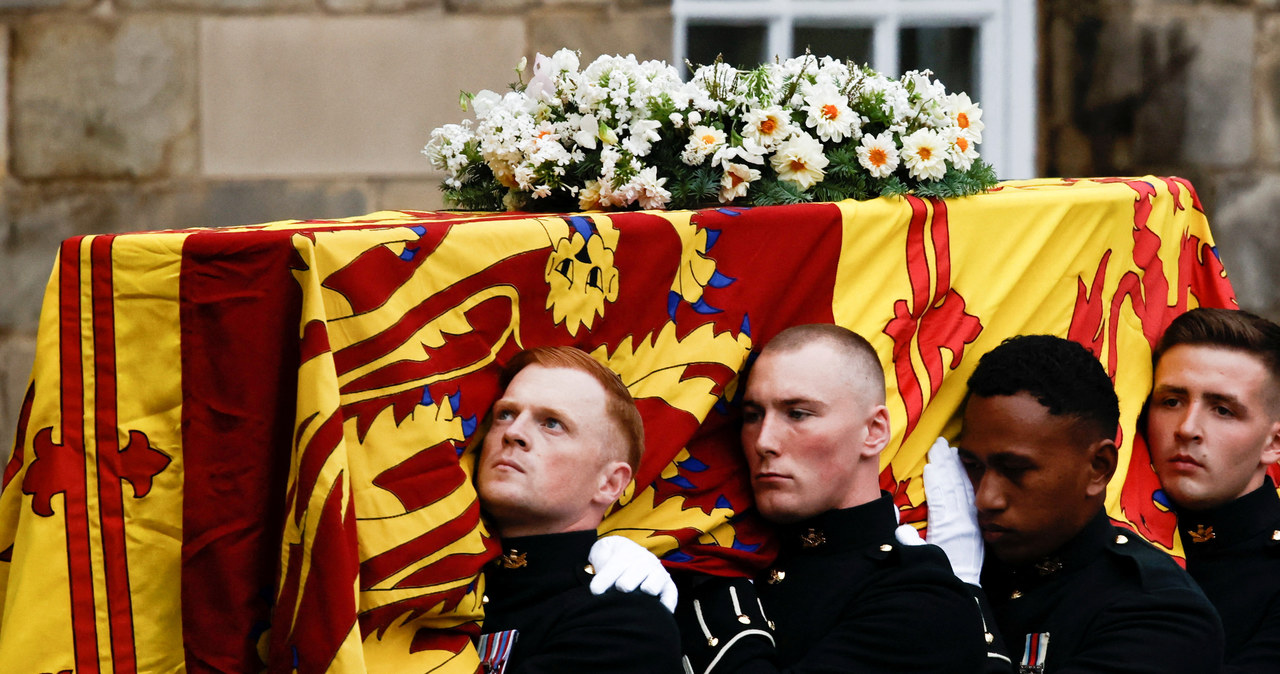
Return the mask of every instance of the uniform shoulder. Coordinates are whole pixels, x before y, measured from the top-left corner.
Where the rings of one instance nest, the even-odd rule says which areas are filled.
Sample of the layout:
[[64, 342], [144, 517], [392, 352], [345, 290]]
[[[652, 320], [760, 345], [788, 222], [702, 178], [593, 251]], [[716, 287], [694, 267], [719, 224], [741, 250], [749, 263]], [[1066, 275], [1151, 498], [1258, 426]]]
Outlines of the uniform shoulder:
[[1203, 598], [1198, 586], [1187, 572], [1167, 553], [1159, 549], [1138, 535], [1122, 528], [1115, 527], [1113, 537], [1104, 550], [1117, 562], [1120, 570], [1136, 576], [1144, 591], [1187, 590]]

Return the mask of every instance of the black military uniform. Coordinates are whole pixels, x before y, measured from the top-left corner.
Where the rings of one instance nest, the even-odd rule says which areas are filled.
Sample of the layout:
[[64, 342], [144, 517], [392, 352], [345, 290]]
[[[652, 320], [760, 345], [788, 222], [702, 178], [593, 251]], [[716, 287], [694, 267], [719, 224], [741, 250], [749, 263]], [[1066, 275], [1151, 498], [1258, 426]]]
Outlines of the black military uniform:
[[981, 613], [967, 587], [954, 576], [943, 552], [934, 546], [903, 546], [894, 539], [895, 521], [892, 499], [886, 493], [878, 500], [852, 508], [831, 511], [782, 531], [782, 547], [775, 565], [752, 584], [744, 579], [703, 579], [682, 596], [677, 615], [692, 671], [717, 673], [800, 672], [900, 673], [917, 672], [981, 672], [986, 668], [987, 652]]
[[1257, 673], [1273, 674], [1280, 670], [1280, 498], [1272, 481], [1268, 477], [1260, 488], [1228, 504], [1212, 510], [1199, 512], [1176, 508], [1189, 573], [1200, 585], [1221, 616], [1225, 633], [1225, 671], [1232, 674]]
[[1054, 555], [1020, 568], [1007, 568], [989, 555], [982, 576], [982, 585], [990, 599], [996, 623], [1011, 651], [1017, 672], [1041, 674], [1091, 673], [1212, 674], [1221, 666], [1222, 627], [1214, 609], [1194, 582], [1170, 557], [1127, 530], [1113, 526], [1101, 510], [1086, 527]]
[[590, 549], [597, 537], [595, 530], [564, 533], [504, 539], [504, 553], [485, 572], [485, 610], [481, 654], [484, 659], [485, 644], [496, 652], [500, 643], [512, 644], [504, 670], [490, 665], [488, 671], [516, 674], [585, 672], [680, 673], [679, 636], [674, 619], [656, 597], [639, 592], [625, 593], [612, 589], [597, 597], [588, 590], [593, 571], [587, 562]]

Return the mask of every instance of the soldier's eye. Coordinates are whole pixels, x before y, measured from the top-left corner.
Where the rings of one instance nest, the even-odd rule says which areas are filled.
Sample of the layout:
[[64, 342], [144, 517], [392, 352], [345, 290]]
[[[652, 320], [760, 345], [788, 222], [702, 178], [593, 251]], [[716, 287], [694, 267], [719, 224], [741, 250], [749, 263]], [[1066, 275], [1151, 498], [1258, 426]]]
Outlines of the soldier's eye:
[[572, 263], [570, 259], [566, 258], [559, 263], [556, 268], [557, 272], [566, 278], [570, 278], [570, 271]]
[[592, 267], [588, 273], [586, 284], [590, 287], [600, 289], [600, 285], [599, 281], [600, 277], [600, 267]]

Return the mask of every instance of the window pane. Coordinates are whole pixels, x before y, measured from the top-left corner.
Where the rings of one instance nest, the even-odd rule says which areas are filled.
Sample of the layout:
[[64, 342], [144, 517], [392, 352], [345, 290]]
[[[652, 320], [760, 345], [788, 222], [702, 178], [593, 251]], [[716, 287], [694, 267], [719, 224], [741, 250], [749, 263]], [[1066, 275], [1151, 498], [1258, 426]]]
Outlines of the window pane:
[[797, 55], [803, 54], [806, 47], [816, 56], [829, 56], [842, 61], [848, 60], [858, 64], [868, 63], [871, 59], [872, 38], [873, 30], [868, 27], [832, 27], [797, 25], [793, 33], [793, 52]]
[[760, 25], [689, 24], [687, 36], [687, 59], [697, 66], [713, 63], [717, 55], [723, 55], [723, 61], [740, 69], [751, 69], [757, 67], [764, 59], [766, 26]]
[[976, 61], [977, 29], [969, 27], [923, 28], [905, 28], [900, 31], [900, 64], [902, 71], [929, 69], [934, 73], [935, 78], [941, 80], [950, 93], [965, 91], [976, 100], [980, 100], [981, 92], [976, 91]]

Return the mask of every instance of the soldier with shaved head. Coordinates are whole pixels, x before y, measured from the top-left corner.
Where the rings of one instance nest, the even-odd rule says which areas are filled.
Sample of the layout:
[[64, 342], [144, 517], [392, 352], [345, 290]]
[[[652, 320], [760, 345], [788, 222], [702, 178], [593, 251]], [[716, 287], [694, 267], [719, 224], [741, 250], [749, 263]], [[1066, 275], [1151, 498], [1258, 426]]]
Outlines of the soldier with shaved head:
[[708, 578], [691, 581], [678, 610], [688, 672], [982, 672], [987, 661], [982, 618], [971, 593], [952, 573], [943, 553], [933, 546], [903, 546], [894, 537], [898, 526], [893, 498], [879, 489], [880, 453], [891, 437], [882, 366], [873, 348], [859, 335], [834, 325], [802, 325], [781, 332], [768, 343], [748, 374], [743, 412], [742, 441], [757, 507], [765, 518], [779, 525], [782, 549], [775, 563], [756, 580]]

